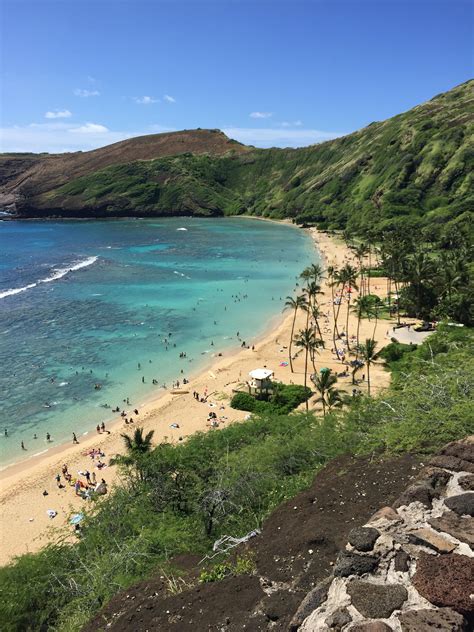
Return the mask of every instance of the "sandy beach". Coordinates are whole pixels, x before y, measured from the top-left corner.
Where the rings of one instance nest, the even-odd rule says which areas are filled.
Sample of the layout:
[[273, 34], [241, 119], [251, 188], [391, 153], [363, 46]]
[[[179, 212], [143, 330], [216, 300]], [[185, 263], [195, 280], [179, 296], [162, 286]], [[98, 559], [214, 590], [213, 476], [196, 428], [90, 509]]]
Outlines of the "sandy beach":
[[[153, 444], [164, 441], [177, 442], [198, 431], [215, 431], [207, 421], [209, 412], [214, 411], [220, 419], [219, 428], [244, 419], [247, 413], [231, 409], [229, 403], [233, 390], [248, 379], [248, 373], [253, 369], [265, 366], [275, 371], [275, 380], [300, 384], [304, 382], [304, 353], [294, 360], [294, 373], [281, 363], [288, 362], [288, 350], [293, 314], [286, 311], [267, 334], [258, 341], [247, 341], [254, 349], [238, 349], [215, 358], [212, 366], [193, 379], [185, 386], [186, 392], [175, 394], [168, 392], [141, 405], [132, 401], [126, 406], [127, 416], [133, 415], [134, 425], [126, 425], [118, 414], [115, 421], [107, 426], [108, 433], [89, 432], [77, 445], [63, 445], [51, 448], [47, 453], [9, 467], [0, 473], [0, 564], [5, 565], [16, 555], [36, 551], [62, 533], [71, 513], [84, 509], [86, 501], [75, 495], [74, 488], [68, 485], [59, 490], [55, 478], [65, 463], [73, 476], [84, 470], [94, 471], [98, 480], [104, 478], [110, 489], [118, 479], [117, 468], [109, 465], [99, 471], [87, 452], [98, 447], [105, 455], [101, 460], [108, 464], [111, 457], [123, 451], [121, 433], [130, 432], [137, 426], [154, 431]], [[325, 283], [319, 299], [323, 313], [328, 314], [329, 326], [324, 334], [325, 345], [316, 358], [317, 368], [328, 367], [340, 373], [344, 367], [332, 351], [332, 320], [331, 291]], [[352, 254], [344, 243], [314, 229], [309, 229], [318, 248], [327, 265], [343, 266], [347, 261], [355, 264]], [[388, 385], [390, 377], [380, 362], [371, 369], [371, 388], [373, 392]], [[383, 319], [378, 326], [376, 336], [380, 348], [387, 342], [391, 332], [392, 322]], [[371, 292], [383, 297], [385, 290], [385, 279], [372, 279]], [[361, 321], [360, 340], [372, 335], [374, 322]], [[351, 375], [339, 379], [338, 387], [352, 390]], [[305, 326], [306, 314], [298, 313], [295, 332]], [[349, 320], [349, 335], [356, 332], [356, 318], [351, 314]], [[207, 393], [207, 401], [203, 403], [193, 397], [194, 390], [203, 396]], [[368, 386], [364, 381], [356, 387], [364, 392]], [[58, 514], [51, 520], [46, 512], [51, 509]], [[338, 322], [345, 322], [345, 304]], [[138, 408], [139, 415], [133, 413], [133, 408]]]

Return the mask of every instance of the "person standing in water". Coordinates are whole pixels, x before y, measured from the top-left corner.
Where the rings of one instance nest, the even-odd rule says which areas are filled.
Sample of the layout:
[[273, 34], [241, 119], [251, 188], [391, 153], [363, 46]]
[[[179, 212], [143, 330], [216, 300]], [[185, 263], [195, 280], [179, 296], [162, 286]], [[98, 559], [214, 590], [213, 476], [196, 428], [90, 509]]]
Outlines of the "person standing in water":
[[77, 439], [76, 435], [73, 431], [72, 435], [73, 433], [73, 444], [77, 444], [80, 442]]

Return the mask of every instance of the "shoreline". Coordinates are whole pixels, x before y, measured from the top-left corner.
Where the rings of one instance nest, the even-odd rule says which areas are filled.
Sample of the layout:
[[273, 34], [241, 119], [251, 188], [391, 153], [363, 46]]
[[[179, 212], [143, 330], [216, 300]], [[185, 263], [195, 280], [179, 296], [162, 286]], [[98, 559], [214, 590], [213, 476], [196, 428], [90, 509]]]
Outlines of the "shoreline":
[[[59, 490], [54, 479], [65, 462], [73, 476], [89, 467], [92, 471], [94, 464], [84, 452], [97, 447], [105, 452], [104, 462], [123, 450], [120, 433], [131, 429], [119, 417], [109, 425], [110, 434], [96, 434], [95, 430], [82, 437], [79, 445], [62, 444], [53, 448], [49, 452], [8, 467], [0, 472], [1, 489], [0, 502], [2, 509], [0, 533], [0, 564], [6, 564], [16, 555], [37, 550], [60, 535], [64, 537], [68, 516], [86, 506], [83, 499], [74, 495], [74, 489], [68, 486]], [[176, 394], [168, 392], [150, 398], [141, 405], [131, 403], [130, 408], [138, 407], [139, 413], [132, 428], [143, 427], [145, 432], [154, 430], [153, 444], [165, 441], [176, 443], [197, 432], [209, 431], [208, 413], [213, 409], [219, 411], [220, 427], [244, 420], [248, 413], [230, 408], [229, 404], [233, 388], [247, 379], [248, 372], [260, 366], [268, 366], [275, 371], [275, 379], [287, 383], [304, 383], [302, 353], [294, 361], [294, 374], [286, 364], [288, 360], [288, 343], [294, 314], [290, 311], [285, 314], [276, 314], [260, 337], [253, 342], [256, 350], [236, 348], [222, 357], [215, 357], [185, 386], [188, 393]], [[334, 263], [341, 265], [352, 256], [345, 244], [314, 229], [304, 229], [309, 232], [324, 266]], [[326, 348], [317, 356], [317, 364], [340, 372], [342, 366], [331, 350], [332, 335], [326, 334]], [[390, 377], [381, 364], [371, 370], [373, 392], [388, 385]], [[108, 466], [96, 474], [98, 479], [104, 477], [110, 488], [120, 478], [116, 467]], [[324, 283], [321, 304], [330, 319], [331, 294], [328, 286]], [[361, 336], [372, 331], [374, 323], [361, 321]], [[298, 313], [295, 331], [305, 326], [306, 316]], [[202, 403], [194, 399], [192, 392], [208, 393], [206, 402]], [[351, 389], [351, 377], [339, 379], [339, 387]], [[47, 509], [53, 509], [59, 513], [52, 522], [47, 515]], [[387, 320], [379, 329], [379, 341], [382, 328], [388, 325]], [[7, 526], [15, 523], [15, 534]], [[351, 314], [352, 328], [354, 332], [355, 318]], [[383, 279], [374, 279], [382, 286]]]
[[[19, 460], [0, 465], [0, 483], [12, 476], [17, 475], [35, 466], [49, 457], [60, 453], [70, 447], [70, 440], [64, 440], [49, 446], [45, 445], [43, 449], [38, 448], [38, 452]], [[194, 371], [190, 371], [187, 386], [192, 385], [193, 381], [197, 380], [221, 360], [225, 358], [230, 359], [235, 357], [242, 351], [241, 347], [232, 345], [222, 352], [222, 357], [217, 356], [217, 352], [203, 361], [201, 366]], [[160, 394], [150, 387], [150, 392], [141, 396], [142, 401], [128, 405], [138, 408], [154, 406], [165, 400], [167, 395], [171, 395], [172, 388], [162, 389], [160, 384]], [[252, 344], [256, 345], [262, 342], [270, 333], [281, 325], [284, 319], [283, 314], [275, 314], [262, 332], [252, 339]], [[221, 219], [244, 218], [291, 226], [297, 230], [302, 230], [287, 219], [279, 220], [254, 216], [239, 215], [237, 216], [224, 217]], [[123, 420], [118, 413], [113, 414], [110, 410], [111, 416], [103, 421], [108, 429], [118, 426]], [[95, 423], [89, 429], [76, 435], [84, 441], [91, 436], [95, 436]], [[318, 246], [313, 239], [313, 250], [319, 255]], [[112, 219], [153, 219], [151, 218], [120, 218], [109, 218]], [[310, 239], [312, 234], [306, 229], [302, 229], [309, 234]], [[39, 218], [49, 221], [55, 218]], [[94, 221], [103, 218], [90, 218]]]

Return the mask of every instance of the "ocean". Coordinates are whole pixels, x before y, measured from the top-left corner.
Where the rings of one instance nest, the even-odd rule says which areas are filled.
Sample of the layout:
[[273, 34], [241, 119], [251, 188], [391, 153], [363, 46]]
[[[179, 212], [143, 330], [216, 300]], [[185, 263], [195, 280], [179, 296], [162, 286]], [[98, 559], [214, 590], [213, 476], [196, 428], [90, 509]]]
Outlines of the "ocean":
[[[242, 339], [251, 345], [282, 311], [286, 295], [293, 293], [299, 272], [309, 263], [319, 260], [309, 235], [291, 226], [242, 218], [211, 219], [171, 218], [163, 219], [99, 221], [0, 221], [0, 397], [2, 416], [0, 423], [0, 464], [4, 466], [42, 452], [71, 438], [74, 431], [79, 437], [114, 417], [111, 408], [122, 405], [126, 397], [136, 406], [154, 394], [159, 395], [177, 379], [198, 374], [216, 354], [240, 346]], [[51, 435], [52, 443], [46, 443], [46, 432]]]

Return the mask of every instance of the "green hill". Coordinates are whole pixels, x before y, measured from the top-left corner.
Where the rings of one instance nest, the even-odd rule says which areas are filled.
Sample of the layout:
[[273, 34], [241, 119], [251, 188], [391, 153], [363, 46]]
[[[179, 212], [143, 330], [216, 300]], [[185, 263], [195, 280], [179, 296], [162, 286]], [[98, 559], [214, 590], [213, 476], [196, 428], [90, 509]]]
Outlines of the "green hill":
[[[25, 157], [27, 166], [23, 173], [11, 156], [3, 155], [0, 160], [0, 175], [5, 182], [0, 192], [14, 197], [16, 213], [21, 216], [147, 216], [189, 214], [204, 215], [226, 215], [245, 213], [277, 218], [290, 217], [300, 222], [314, 222], [324, 228], [361, 231], [370, 227], [387, 228], [401, 224], [406, 228], [437, 224], [446, 225], [474, 207], [473, 181], [474, 151], [473, 138], [474, 100], [471, 80], [409, 111], [382, 122], [376, 122], [350, 135], [306, 148], [294, 149], [255, 149], [230, 140], [217, 130], [198, 130], [142, 137], [90, 152], [59, 156]], [[4, 166], [6, 161], [16, 164], [16, 171], [12, 177]]]

